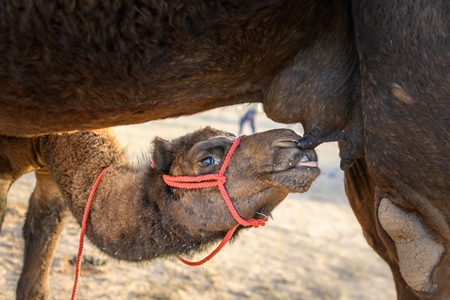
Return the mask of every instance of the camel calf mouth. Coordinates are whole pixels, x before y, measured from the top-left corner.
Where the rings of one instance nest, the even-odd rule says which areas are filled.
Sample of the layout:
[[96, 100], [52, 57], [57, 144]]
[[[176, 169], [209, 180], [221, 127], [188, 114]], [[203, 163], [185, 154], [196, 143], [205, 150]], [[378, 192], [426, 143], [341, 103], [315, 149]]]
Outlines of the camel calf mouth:
[[293, 171], [297, 171], [306, 172], [311, 171], [315, 173], [317, 169], [320, 173], [318, 161], [316, 160], [312, 161], [305, 155], [304, 155], [301, 160], [300, 160], [296, 163], [289, 163], [289, 167], [287, 169], [279, 171], [273, 172], [276, 173], [281, 173], [293, 170]]
[[289, 129], [274, 129], [264, 132], [259, 132], [253, 135], [243, 137], [242, 142], [244, 148], [252, 149], [253, 154], [248, 155], [249, 159], [247, 165], [255, 170], [252, 176], [259, 178], [264, 178], [266, 182], [273, 187], [282, 189], [285, 193], [302, 193], [307, 191], [310, 187], [313, 181], [320, 175], [320, 171], [316, 152], [313, 150], [303, 150], [298, 147], [298, 142], [302, 137]]
[[297, 163], [296, 167], [302, 167], [313, 168], [317, 168], [318, 166], [318, 165], [317, 161], [310, 161], [309, 157], [305, 155], [304, 155], [301, 160]]

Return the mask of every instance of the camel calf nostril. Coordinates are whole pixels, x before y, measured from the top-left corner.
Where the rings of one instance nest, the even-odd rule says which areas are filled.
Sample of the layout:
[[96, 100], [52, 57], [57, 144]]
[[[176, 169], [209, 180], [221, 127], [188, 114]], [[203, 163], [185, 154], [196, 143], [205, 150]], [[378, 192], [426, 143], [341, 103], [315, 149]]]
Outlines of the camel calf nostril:
[[301, 161], [317, 161], [317, 156], [314, 150], [307, 150], [309, 151], [304, 151], [303, 154]]

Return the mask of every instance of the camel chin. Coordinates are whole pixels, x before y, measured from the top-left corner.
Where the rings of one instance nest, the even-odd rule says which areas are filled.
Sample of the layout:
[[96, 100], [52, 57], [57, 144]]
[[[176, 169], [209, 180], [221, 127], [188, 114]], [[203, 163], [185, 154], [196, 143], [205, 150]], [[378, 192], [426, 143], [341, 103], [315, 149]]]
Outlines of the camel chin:
[[311, 186], [313, 181], [320, 175], [320, 170], [317, 166], [313, 167], [299, 166], [301, 167], [296, 167], [274, 173], [269, 176], [269, 182], [275, 186], [283, 187], [290, 193], [303, 193], [309, 190]]

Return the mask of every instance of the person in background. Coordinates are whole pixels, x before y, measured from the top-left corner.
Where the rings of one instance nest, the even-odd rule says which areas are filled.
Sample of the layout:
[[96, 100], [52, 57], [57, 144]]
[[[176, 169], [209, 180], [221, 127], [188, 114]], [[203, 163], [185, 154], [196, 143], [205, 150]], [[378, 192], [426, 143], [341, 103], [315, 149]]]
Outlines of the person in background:
[[249, 108], [239, 122], [239, 135], [241, 135], [243, 130], [243, 127], [246, 122], [248, 122], [251, 128], [253, 134], [254, 133], [256, 132], [255, 123], [255, 117], [257, 113], [258, 109], [258, 104], [256, 103], [253, 104], [251, 104]]

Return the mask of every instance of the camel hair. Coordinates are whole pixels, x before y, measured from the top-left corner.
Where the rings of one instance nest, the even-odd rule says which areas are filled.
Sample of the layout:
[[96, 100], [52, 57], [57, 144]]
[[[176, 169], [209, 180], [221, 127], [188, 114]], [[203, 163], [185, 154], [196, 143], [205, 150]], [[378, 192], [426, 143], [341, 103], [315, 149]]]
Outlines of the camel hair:
[[[190, 190], [170, 187], [163, 181], [163, 174], [174, 176], [193, 176], [217, 173], [235, 138], [233, 134], [207, 127], [170, 141], [158, 137], [153, 140], [153, 167], [149, 160], [139, 163], [131, 162], [110, 129], [38, 136], [28, 138], [0, 137], [0, 170], [2, 174], [2, 203], [6, 202], [6, 195], [10, 185], [24, 173], [34, 171], [36, 175], [36, 186], [30, 198], [23, 234], [25, 241], [24, 264], [17, 288], [17, 299], [45, 299], [49, 297], [48, 276], [68, 208], [80, 225], [88, 197], [96, 178], [106, 167], [111, 166], [104, 175], [92, 203], [86, 230], [86, 235], [93, 244], [106, 254], [120, 260], [136, 262], [200, 251], [213, 242], [221, 239], [237, 223], [230, 213], [217, 187]], [[317, 156], [313, 150], [300, 150], [297, 145], [300, 136], [288, 129], [275, 129], [242, 137], [232, 157], [225, 174], [227, 178], [225, 187], [239, 215], [245, 219], [260, 219], [268, 215], [291, 192], [306, 192], [320, 172], [317, 166]]]

